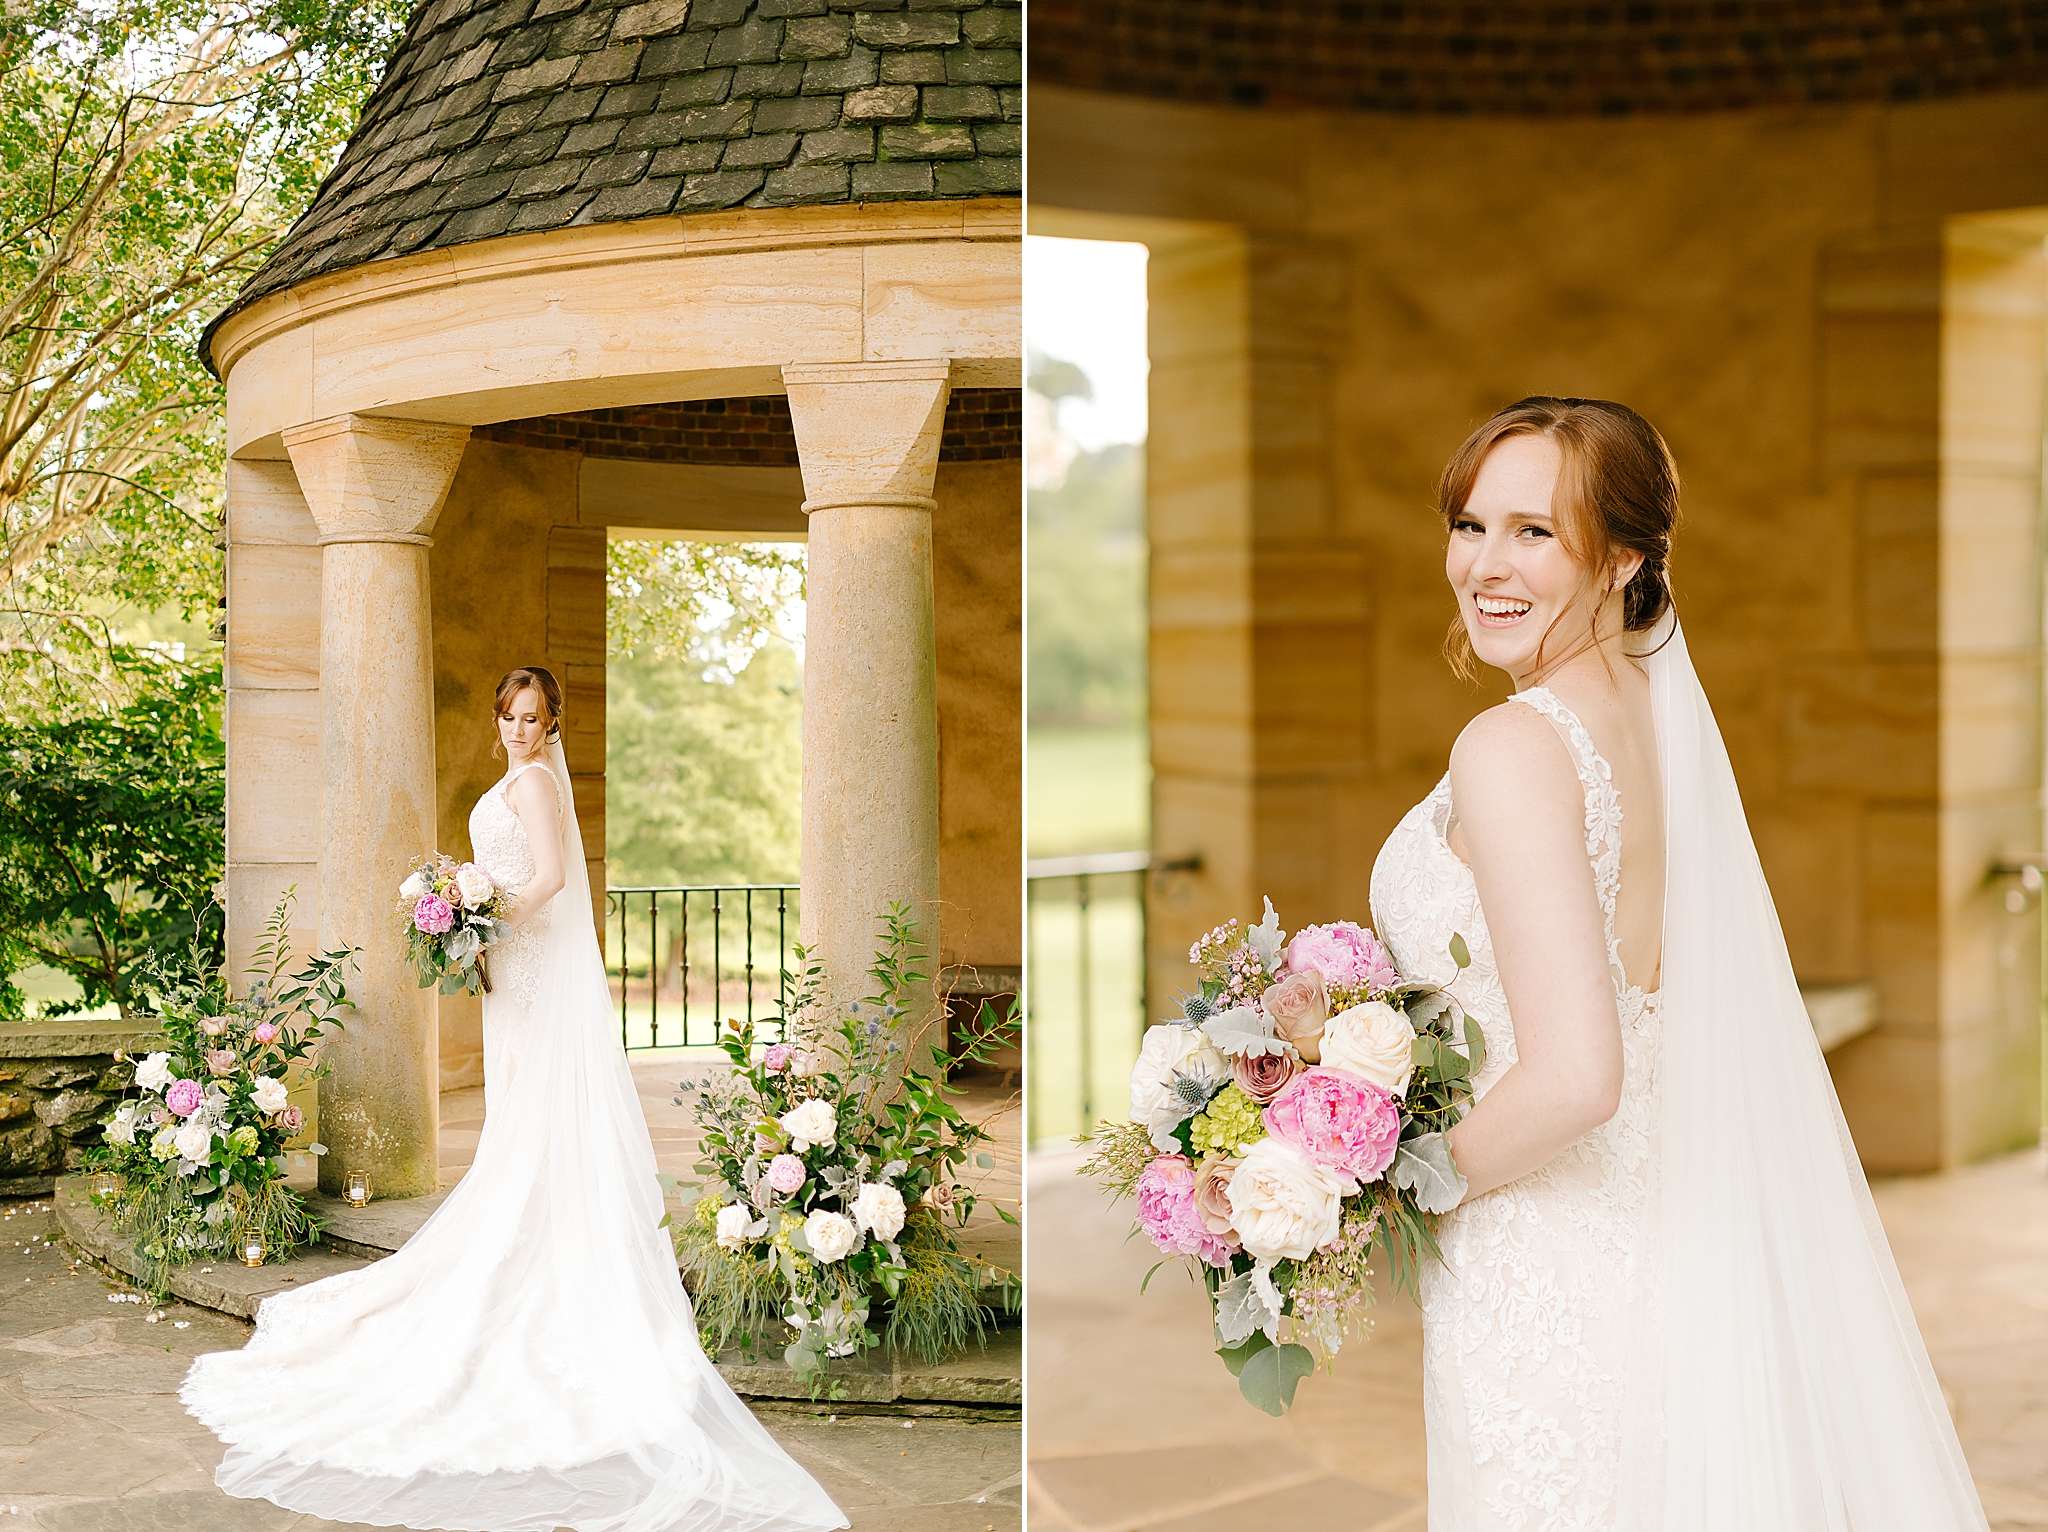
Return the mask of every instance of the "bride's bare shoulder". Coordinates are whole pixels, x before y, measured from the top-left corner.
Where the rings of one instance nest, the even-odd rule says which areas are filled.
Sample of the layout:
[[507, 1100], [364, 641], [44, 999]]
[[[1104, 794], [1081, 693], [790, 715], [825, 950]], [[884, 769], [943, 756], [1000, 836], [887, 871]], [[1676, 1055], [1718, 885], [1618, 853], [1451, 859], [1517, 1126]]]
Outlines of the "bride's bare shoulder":
[[1509, 700], [1480, 713], [1468, 723], [1453, 746], [1450, 759], [1452, 790], [1460, 818], [1468, 821], [1492, 808], [1521, 816], [1533, 813], [1580, 814], [1581, 791], [1571, 754], [1551, 722], [1532, 707]]

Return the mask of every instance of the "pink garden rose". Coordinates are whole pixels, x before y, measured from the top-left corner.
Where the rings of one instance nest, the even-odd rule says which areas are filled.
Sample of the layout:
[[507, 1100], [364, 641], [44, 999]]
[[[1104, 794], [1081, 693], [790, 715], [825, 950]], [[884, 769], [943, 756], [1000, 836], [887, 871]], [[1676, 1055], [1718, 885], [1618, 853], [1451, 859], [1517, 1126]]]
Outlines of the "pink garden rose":
[[1276, 1035], [1293, 1046], [1303, 1059], [1312, 1064], [1319, 1059], [1318, 1046], [1329, 1012], [1323, 977], [1313, 971], [1288, 974], [1264, 991], [1260, 1000], [1261, 1008], [1272, 1023]]
[[1232, 1060], [1233, 1077], [1240, 1090], [1261, 1107], [1271, 1102], [1295, 1076], [1298, 1067], [1292, 1055], [1282, 1052], [1262, 1055], [1241, 1055]]
[[180, 1079], [172, 1084], [166, 1094], [166, 1103], [170, 1110], [180, 1116], [188, 1118], [199, 1110], [204, 1100], [204, 1090], [196, 1080]]
[[295, 1106], [287, 1106], [276, 1113], [273, 1120], [276, 1127], [288, 1133], [296, 1133], [302, 1129], [304, 1122], [302, 1110]]
[[258, 1025], [254, 1030], [253, 1036], [256, 1043], [266, 1045], [275, 1040], [279, 1033], [279, 1027], [274, 1023], [266, 1021]]
[[764, 1065], [770, 1072], [780, 1072], [787, 1068], [794, 1051], [790, 1045], [782, 1043], [769, 1046], [764, 1056]]
[[1161, 1156], [1142, 1173], [1136, 1188], [1137, 1220], [1158, 1249], [1169, 1255], [1192, 1255], [1215, 1267], [1228, 1266], [1233, 1246], [1225, 1238], [1211, 1231], [1194, 1202], [1195, 1167], [1182, 1156]]
[[416, 929], [428, 934], [442, 934], [450, 930], [453, 924], [453, 910], [447, 901], [434, 894], [426, 894], [419, 899], [414, 909], [413, 922]]
[[1268, 1133], [1292, 1144], [1314, 1163], [1364, 1183], [1379, 1179], [1393, 1159], [1400, 1132], [1400, 1114], [1392, 1094], [1373, 1082], [1337, 1070], [1312, 1067], [1296, 1077], [1263, 1113]]
[[1232, 1175], [1241, 1161], [1233, 1156], [1213, 1156], [1203, 1161], [1194, 1179], [1192, 1198], [1197, 1215], [1211, 1232], [1224, 1240], [1234, 1250], [1240, 1246], [1232, 1223], [1232, 1213], [1228, 1200], [1228, 1189]]
[[230, 1049], [207, 1050], [204, 1055], [210, 1073], [218, 1078], [234, 1074], [239, 1064], [236, 1054]]
[[1286, 968], [1293, 973], [1318, 972], [1326, 986], [1350, 988], [1369, 987], [1377, 991], [1399, 984], [1399, 977], [1385, 949], [1373, 933], [1351, 922], [1343, 921], [1306, 928], [1297, 933], [1285, 951]]
[[198, 1031], [209, 1037], [223, 1036], [230, 1026], [230, 1018], [223, 1016], [210, 1016], [199, 1020]]
[[795, 1192], [801, 1187], [807, 1175], [806, 1167], [801, 1159], [793, 1154], [784, 1153], [776, 1155], [771, 1161], [767, 1173], [768, 1182], [777, 1192], [787, 1195]]

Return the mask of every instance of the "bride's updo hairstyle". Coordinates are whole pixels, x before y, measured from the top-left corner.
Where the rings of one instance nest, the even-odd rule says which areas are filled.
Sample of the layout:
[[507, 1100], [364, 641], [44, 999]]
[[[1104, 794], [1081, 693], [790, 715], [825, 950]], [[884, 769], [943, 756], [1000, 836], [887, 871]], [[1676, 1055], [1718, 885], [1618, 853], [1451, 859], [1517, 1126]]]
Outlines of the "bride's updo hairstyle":
[[[1605, 400], [1532, 396], [1500, 410], [1470, 435], [1453, 456], [1439, 481], [1438, 506], [1448, 531], [1464, 511], [1485, 458], [1501, 442], [1515, 436], [1546, 435], [1558, 446], [1562, 460], [1552, 508], [1557, 535], [1585, 578], [1584, 592], [1597, 598], [1610, 576], [1618, 549], [1641, 553], [1643, 562], [1623, 593], [1623, 628], [1631, 633], [1653, 629], [1670, 606], [1669, 562], [1673, 533], [1679, 518], [1679, 480], [1675, 463], [1661, 435], [1648, 421], [1624, 405]], [[1462, 617], [1454, 620], [1445, 646], [1446, 658], [1463, 679], [1476, 679], [1477, 663]], [[1600, 641], [1596, 608], [1593, 641]]]
[[548, 726], [542, 743], [551, 743], [558, 738], [563, 708], [562, 692], [556, 678], [548, 670], [538, 667], [521, 667], [508, 672], [496, 686], [493, 722], [493, 755], [503, 758], [504, 752], [503, 742], [496, 727], [496, 721], [510, 716], [519, 692], [531, 688], [539, 694]]

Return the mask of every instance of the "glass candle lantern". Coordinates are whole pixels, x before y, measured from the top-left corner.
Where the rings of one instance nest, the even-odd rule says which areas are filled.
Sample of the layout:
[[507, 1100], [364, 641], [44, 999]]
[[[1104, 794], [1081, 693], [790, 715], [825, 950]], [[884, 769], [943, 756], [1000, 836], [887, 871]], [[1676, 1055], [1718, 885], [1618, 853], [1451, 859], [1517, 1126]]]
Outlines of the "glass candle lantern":
[[243, 1264], [251, 1268], [263, 1265], [266, 1249], [261, 1232], [255, 1229], [248, 1229], [242, 1234], [240, 1242]]
[[356, 1171], [348, 1174], [346, 1181], [346, 1199], [352, 1207], [364, 1207], [371, 1196], [371, 1182], [366, 1172]]
[[90, 1180], [90, 1194], [94, 1199], [109, 1200], [119, 1193], [122, 1187], [122, 1178], [112, 1171], [101, 1171], [93, 1174]]

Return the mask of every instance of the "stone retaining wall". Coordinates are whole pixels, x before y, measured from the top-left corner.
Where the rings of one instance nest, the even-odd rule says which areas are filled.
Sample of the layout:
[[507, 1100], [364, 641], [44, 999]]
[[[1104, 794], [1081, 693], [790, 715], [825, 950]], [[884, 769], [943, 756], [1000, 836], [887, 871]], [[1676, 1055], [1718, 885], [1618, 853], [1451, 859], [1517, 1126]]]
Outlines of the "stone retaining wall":
[[134, 1082], [132, 1056], [155, 1037], [148, 1028], [131, 1024], [58, 1021], [0, 1027], [0, 1196], [31, 1196], [51, 1193], [56, 1176], [79, 1165], [86, 1147], [99, 1141], [100, 1123], [111, 1103]]

